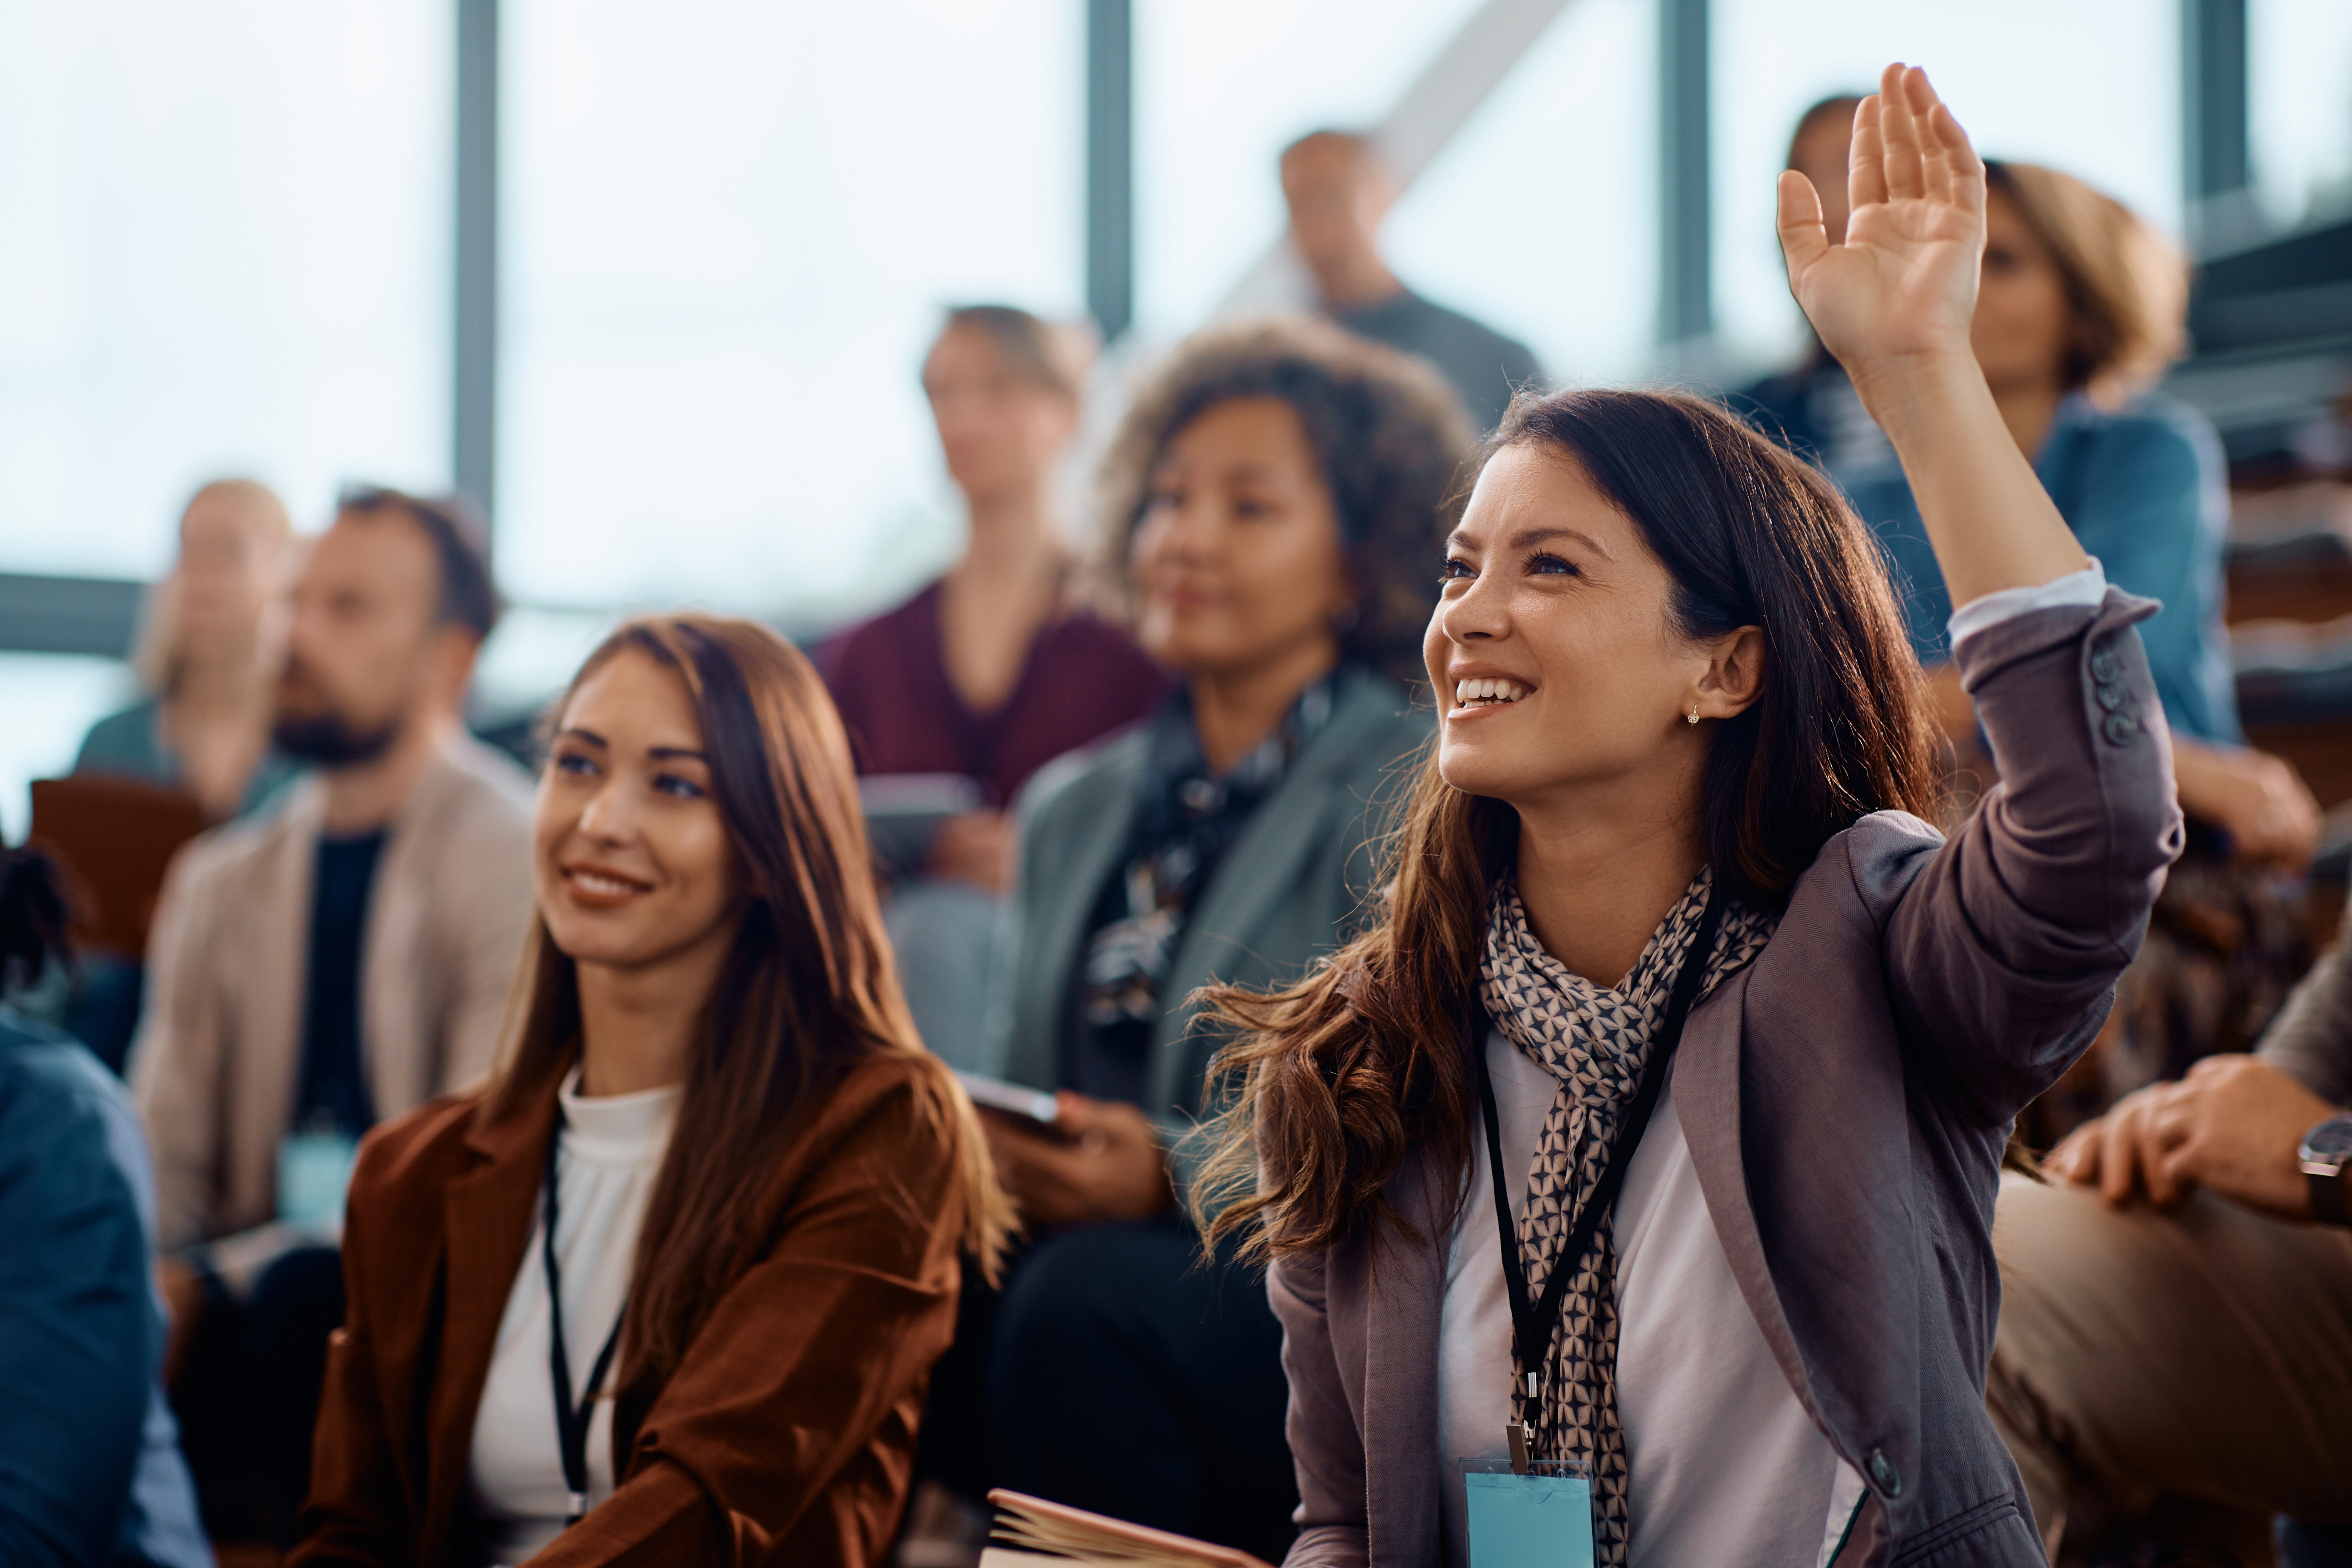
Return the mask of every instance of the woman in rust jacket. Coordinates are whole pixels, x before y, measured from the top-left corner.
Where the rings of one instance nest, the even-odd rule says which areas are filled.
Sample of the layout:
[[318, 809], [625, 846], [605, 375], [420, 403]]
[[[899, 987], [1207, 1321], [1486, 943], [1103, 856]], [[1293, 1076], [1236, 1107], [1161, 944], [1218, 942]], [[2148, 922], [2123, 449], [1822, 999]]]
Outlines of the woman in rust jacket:
[[952, 1334], [961, 1252], [993, 1260], [1005, 1215], [968, 1101], [914, 1037], [882, 931], [842, 724], [806, 661], [774, 635], [745, 622], [678, 616], [625, 626], [592, 656], [562, 703], [537, 805], [534, 857], [537, 907], [499, 1070], [481, 1092], [433, 1102], [370, 1136], [352, 1180], [343, 1252], [349, 1309], [331, 1354], [299, 1563], [871, 1563], [885, 1555], [900, 1513], [929, 1370]]

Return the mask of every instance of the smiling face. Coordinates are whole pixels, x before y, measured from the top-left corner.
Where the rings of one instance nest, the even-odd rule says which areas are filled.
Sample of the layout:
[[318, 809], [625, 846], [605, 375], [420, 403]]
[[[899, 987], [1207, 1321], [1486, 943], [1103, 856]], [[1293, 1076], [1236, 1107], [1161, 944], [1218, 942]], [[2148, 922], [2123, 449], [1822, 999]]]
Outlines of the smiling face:
[[1252, 395], [1213, 404], [1170, 439], [1151, 476], [1145, 510], [1131, 544], [1131, 564], [1139, 611], [1138, 637], [1151, 657], [1189, 675], [1232, 677], [1290, 663], [1336, 663], [1339, 644], [1333, 624], [1352, 601], [1331, 493], [1297, 415], [1282, 398]]
[[1708, 731], [1685, 721], [1695, 702], [1704, 721], [1741, 712], [1760, 691], [1761, 636], [1751, 627], [1704, 643], [1681, 636], [1671, 621], [1673, 579], [1626, 514], [1592, 484], [1574, 460], [1549, 448], [1524, 443], [1504, 448], [1487, 462], [1446, 553], [1442, 595], [1423, 643], [1430, 677], [1441, 699], [1439, 770], [1449, 785], [1528, 810], [1552, 802], [1607, 797], [1661, 807], [1695, 795]]
[[742, 919], [748, 898], [742, 862], [716, 801], [698, 710], [681, 675], [639, 648], [625, 647], [584, 679], [571, 697], [539, 788], [535, 816], [535, 879], [538, 906], [556, 947], [579, 963], [639, 971], [726, 950]]

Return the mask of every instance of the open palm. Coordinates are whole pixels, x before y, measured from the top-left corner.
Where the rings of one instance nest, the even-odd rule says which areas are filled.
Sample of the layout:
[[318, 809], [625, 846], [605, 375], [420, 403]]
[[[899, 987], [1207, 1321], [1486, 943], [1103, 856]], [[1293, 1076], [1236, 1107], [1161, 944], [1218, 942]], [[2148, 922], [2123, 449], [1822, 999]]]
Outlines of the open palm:
[[1829, 243], [1818, 195], [1804, 175], [1791, 171], [1780, 177], [1778, 223], [1793, 293], [1824, 344], [1861, 386], [1897, 363], [1967, 348], [1985, 233], [1985, 166], [1921, 69], [1896, 65], [1886, 67], [1880, 92], [1863, 100], [1854, 121], [1850, 168], [1851, 215], [1843, 245]]

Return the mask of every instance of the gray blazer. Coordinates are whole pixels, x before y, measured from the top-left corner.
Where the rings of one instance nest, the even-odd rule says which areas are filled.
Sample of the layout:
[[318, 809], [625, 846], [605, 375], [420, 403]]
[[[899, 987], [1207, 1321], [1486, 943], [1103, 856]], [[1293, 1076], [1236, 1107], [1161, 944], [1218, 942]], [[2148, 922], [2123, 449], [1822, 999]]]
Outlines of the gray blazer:
[[[1981, 1403], [2000, 1294], [1991, 1237], [1999, 1162], [2014, 1114], [2068, 1067], [2096, 1032], [2182, 837], [2164, 723], [2135, 622], [2154, 604], [2112, 591], [2099, 608], [2043, 609], [1987, 629], [1962, 649], [1962, 668], [2005, 780], [1948, 842], [1914, 816], [1882, 811], [1832, 839], [1799, 881], [1771, 942], [1692, 1012], [1673, 1070], [1673, 1094], [1712, 1221], [1749, 1309], [1801, 1404], [1870, 1489], [1839, 1563], [2042, 1564], [2023, 1486]], [[1393, 1181], [1390, 1194], [1422, 1240], [1381, 1233], [1276, 1266], [1269, 1292], [1285, 1326], [1292, 1442], [1303, 1499], [1291, 1564], [1432, 1565], [1441, 1557], [1436, 1366], [1446, 1227], [1459, 1177], [1414, 1160]]]
[[[1430, 713], [1413, 710], [1405, 692], [1375, 673], [1353, 669], [1341, 677], [1332, 712], [1232, 845], [1199, 897], [1174, 958], [1165, 994], [1169, 1008], [1155, 1034], [1146, 1104], [1172, 1146], [1198, 1116], [1212, 1037], [1192, 1031], [1192, 991], [1213, 979], [1259, 986], [1286, 983], [1346, 938], [1370, 888], [1387, 807], [1410, 784], [1410, 759], [1430, 734]], [[1075, 968], [1087, 942], [1088, 915], [1128, 847], [1148, 759], [1149, 729], [1140, 725], [1048, 764], [1024, 792], [1018, 811], [1020, 852], [1008, 961], [1000, 969], [987, 1070], [1041, 1089], [1056, 1088]]]

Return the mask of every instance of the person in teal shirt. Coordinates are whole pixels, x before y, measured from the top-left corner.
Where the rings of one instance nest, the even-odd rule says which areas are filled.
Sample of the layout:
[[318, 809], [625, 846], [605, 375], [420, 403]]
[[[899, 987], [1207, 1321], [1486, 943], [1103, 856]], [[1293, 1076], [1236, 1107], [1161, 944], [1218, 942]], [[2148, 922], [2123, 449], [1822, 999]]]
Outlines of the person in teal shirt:
[[[2141, 627], [2160, 700], [2174, 734], [2221, 745], [2242, 744], [2224, 622], [2222, 555], [2229, 518], [2223, 464], [2218, 437], [2200, 414], [2172, 400], [2147, 395], [2109, 414], [2078, 390], [2062, 399], [2034, 460], [2035, 470], [2086, 552], [2098, 559], [2110, 584], [2162, 603], [2166, 609]], [[1874, 528], [1896, 575], [1911, 641], [1923, 664], [1934, 668], [1949, 659], [1947, 626], [1954, 607], [1935, 563], [1915, 503], [1899, 468], [1850, 479], [1845, 488], [1856, 509]]]
[[215, 820], [243, 815], [269, 803], [299, 767], [269, 743], [275, 686], [282, 647], [285, 598], [291, 580], [290, 524], [284, 506], [268, 488], [247, 479], [207, 483], [192, 497], [179, 526], [179, 553], [172, 572], [153, 591], [132, 662], [148, 696], [92, 725], [76, 759], [74, 773], [131, 778], [186, 791]]

